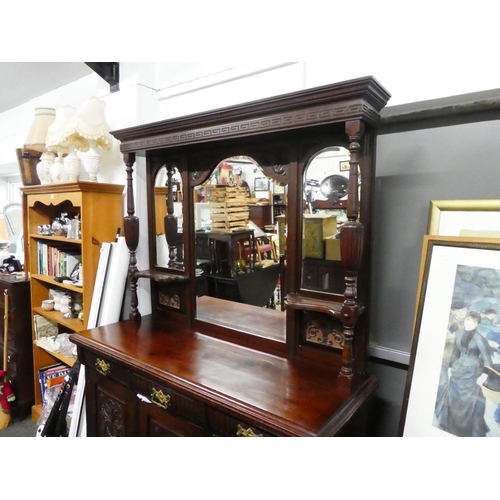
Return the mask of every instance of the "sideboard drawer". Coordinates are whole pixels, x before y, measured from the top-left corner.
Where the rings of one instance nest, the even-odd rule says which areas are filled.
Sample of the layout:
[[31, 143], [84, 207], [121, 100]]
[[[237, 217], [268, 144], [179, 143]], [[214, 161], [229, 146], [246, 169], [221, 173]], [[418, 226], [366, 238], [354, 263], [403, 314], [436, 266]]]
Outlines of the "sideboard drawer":
[[129, 370], [117, 363], [101, 355], [97, 355], [90, 351], [84, 351], [79, 354], [80, 360], [86, 367], [94, 370], [100, 374], [100, 375], [126, 385], [129, 378]]
[[213, 434], [217, 436], [226, 437], [268, 437], [273, 435], [256, 426], [213, 408], [209, 407], [207, 411], [208, 424]]
[[205, 426], [205, 408], [204, 404], [176, 391], [164, 384], [160, 384], [135, 374], [134, 373], [133, 386], [138, 395], [144, 396], [151, 401], [152, 405], [163, 411], [182, 418], [198, 425]]
[[184, 418], [152, 404], [144, 401], [139, 401], [138, 422], [139, 426], [138, 431], [138, 435], [142, 437], [202, 437], [206, 435], [204, 428]]

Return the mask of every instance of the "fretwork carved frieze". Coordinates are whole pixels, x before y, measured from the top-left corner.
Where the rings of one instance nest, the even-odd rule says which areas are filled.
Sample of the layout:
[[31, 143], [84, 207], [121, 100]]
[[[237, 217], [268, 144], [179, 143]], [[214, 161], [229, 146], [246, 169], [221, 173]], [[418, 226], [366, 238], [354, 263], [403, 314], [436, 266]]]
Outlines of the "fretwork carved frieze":
[[291, 129], [309, 124], [317, 125], [342, 121], [362, 116], [369, 117], [374, 120], [378, 120], [378, 113], [366, 103], [358, 102], [337, 102], [302, 111], [301, 110], [275, 115], [200, 128], [183, 132], [167, 133], [150, 138], [127, 142], [122, 142], [121, 149], [122, 153], [165, 147], [170, 147], [230, 137], [246, 136], [250, 134], [265, 133], [275, 130]]

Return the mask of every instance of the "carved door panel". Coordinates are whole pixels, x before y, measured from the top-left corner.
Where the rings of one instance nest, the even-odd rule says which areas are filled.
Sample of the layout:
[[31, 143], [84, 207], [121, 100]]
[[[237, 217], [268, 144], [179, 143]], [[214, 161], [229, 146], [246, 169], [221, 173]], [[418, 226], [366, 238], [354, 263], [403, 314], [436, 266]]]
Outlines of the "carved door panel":
[[86, 391], [87, 407], [96, 409], [87, 413], [87, 435], [98, 437], [120, 437], [134, 435], [134, 415], [136, 407], [135, 395], [124, 386], [91, 370], [87, 370], [86, 379]]

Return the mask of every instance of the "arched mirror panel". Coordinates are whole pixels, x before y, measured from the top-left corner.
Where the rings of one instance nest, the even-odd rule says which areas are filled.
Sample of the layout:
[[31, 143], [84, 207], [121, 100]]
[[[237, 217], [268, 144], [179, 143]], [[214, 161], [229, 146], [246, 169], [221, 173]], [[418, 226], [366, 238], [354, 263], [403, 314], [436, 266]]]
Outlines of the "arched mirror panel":
[[[219, 162], [206, 181], [193, 187], [193, 208], [195, 235], [196, 297], [196, 319], [209, 323], [236, 329], [243, 332], [252, 333], [252, 314], [264, 314], [269, 317], [269, 329], [276, 340], [285, 341], [284, 313], [282, 309], [281, 290], [284, 268], [284, 259], [279, 256], [285, 251], [280, 246], [278, 218], [286, 211], [286, 188], [267, 176], [256, 160], [248, 156], [241, 155], [224, 158]], [[227, 310], [234, 310], [234, 316], [227, 316]], [[230, 309], [227, 301], [233, 302]]]
[[[162, 268], [171, 269], [184, 270], [183, 216], [183, 198], [182, 179], [179, 171], [177, 167], [171, 163], [167, 163], [160, 168], [156, 174], [154, 180], [154, 218], [156, 258], [156, 266]], [[170, 200], [168, 196], [169, 188], [173, 194]]]
[[344, 276], [340, 253], [340, 226], [348, 220], [346, 214], [350, 160], [349, 150], [342, 146], [332, 146], [321, 150], [315, 154], [306, 165], [303, 176], [302, 195], [303, 204], [302, 217], [302, 288], [305, 289], [342, 295], [345, 288]]

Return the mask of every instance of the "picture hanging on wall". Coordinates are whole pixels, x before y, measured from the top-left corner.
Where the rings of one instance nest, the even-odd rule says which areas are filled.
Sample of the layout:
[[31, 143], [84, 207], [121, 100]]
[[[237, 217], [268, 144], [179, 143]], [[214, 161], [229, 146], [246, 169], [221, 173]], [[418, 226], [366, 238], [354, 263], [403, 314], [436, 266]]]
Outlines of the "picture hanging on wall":
[[254, 191], [268, 191], [269, 189], [269, 179], [266, 177], [256, 177], [254, 180]]
[[451, 236], [478, 237], [485, 237], [500, 238], [500, 200], [485, 199], [481, 200], [434, 200], [430, 202], [429, 218], [428, 223], [428, 234], [434, 235]]
[[350, 165], [349, 161], [340, 161], [339, 163], [339, 167], [340, 171], [349, 171], [350, 169]]
[[285, 192], [285, 186], [280, 184], [276, 182], [274, 182], [273, 185], [273, 192], [275, 195], [284, 194]]
[[500, 240], [488, 238], [473, 238], [426, 235], [424, 241], [410, 361], [401, 417], [399, 434], [405, 437], [500, 437]]

